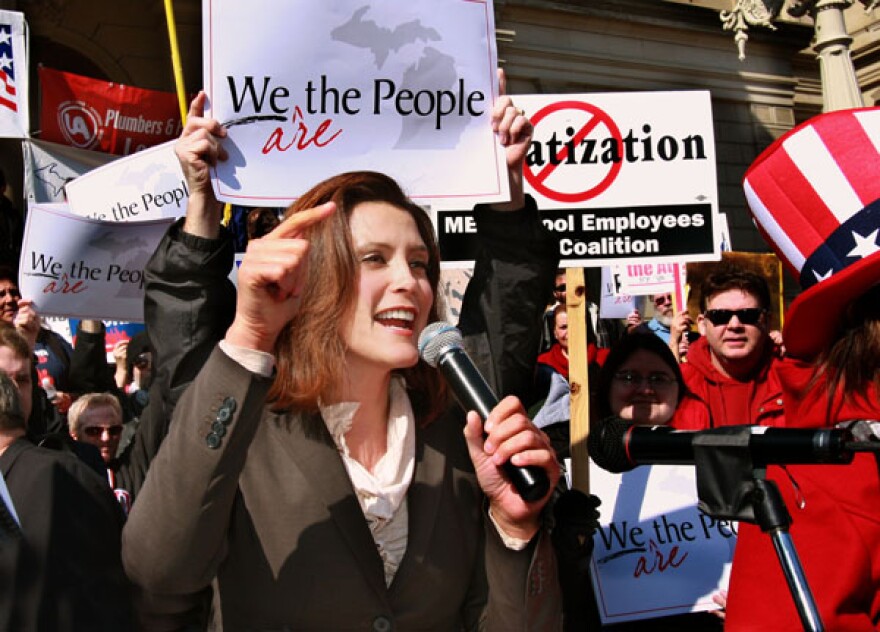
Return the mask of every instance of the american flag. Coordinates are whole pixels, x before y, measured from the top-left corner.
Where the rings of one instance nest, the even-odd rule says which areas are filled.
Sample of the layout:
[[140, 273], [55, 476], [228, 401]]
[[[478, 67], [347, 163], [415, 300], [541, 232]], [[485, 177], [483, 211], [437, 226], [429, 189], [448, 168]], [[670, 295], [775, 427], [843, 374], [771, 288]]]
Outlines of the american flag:
[[18, 101], [15, 83], [13, 40], [12, 34], [13, 30], [11, 24], [0, 24], [0, 107], [4, 107], [9, 109], [14, 112], [18, 112]]

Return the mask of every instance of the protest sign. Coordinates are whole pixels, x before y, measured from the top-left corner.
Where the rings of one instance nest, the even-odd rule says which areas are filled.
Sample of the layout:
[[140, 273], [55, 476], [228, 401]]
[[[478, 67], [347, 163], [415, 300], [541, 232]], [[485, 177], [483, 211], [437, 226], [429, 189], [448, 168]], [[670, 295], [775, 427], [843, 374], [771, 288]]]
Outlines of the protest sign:
[[680, 284], [686, 277], [686, 266], [675, 263], [656, 262], [652, 260], [639, 261], [611, 267], [616, 278], [618, 291], [622, 293], [639, 296], [670, 293], [674, 292], [677, 278]]
[[599, 527], [594, 536], [594, 548], [591, 566], [593, 585], [600, 616], [603, 624], [717, 609], [710, 596], [717, 591], [726, 588], [736, 539], [737, 524], [707, 516], [697, 509], [696, 476], [694, 467], [659, 465], [639, 467], [622, 474], [612, 474], [591, 463], [590, 474], [591, 492], [603, 500]]
[[174, 152], [174, 140], [116, 160], [102, 167], [95, 169], [68, 183], [66, 189], [70, 210], [75, 214], [96, 219], [119, 221], [138, 221], [168, 217], [175, 218], [184, 216], [189, 192], [182, 169]]
[[600, 300], [599, 313], [600, 318], [609, 319], [625, 319], [629, 313], [635, 309], [635, 301], [632, 295], [619, 291], [610, 267], [602, 267], [601, 272], [601, 285], [602, 291]]
[[[209, 115], [226, 124], [229, 134], [223, 144], [231, 156], [213, 170], [215, 191], [219, 200], [244, 205], [284, 206], [325, 178], [348, 170], [375, 169], [394, 177], [413, 199], [425, 204], [462, 206], [510, 199], [504, 152], [490, 128], [490, 113], [497, 94], [494, 16], [491, 0], [412, 0], [405, 2], [366, 4], [351, 0], [321, 3], [302, 0], [282, 3], [266, 0], [204, 0], [204, 84], [209, 97]], [[229, 46], [241, 40], [243, 23], [252, 37], [267, 45]]]
[[[716, 162], [710, 95], [704, 91], [678, 92], [642, 92], [557, 95], [516, 95], [513, 100], [525, 110], [536, 129], [525, 167], [526, 191], [536, 198], [544, 224], [558, 236], [563, 267], [596, 267], [650, 259], [657, 262], [686, 262], [719, 258], [720, 238], [717, 225], [718, 205]], [[472, 261], [476, 248], [470, 211], [440, 211], [437, 227], [444, 262]]]
[[120, 155], [126, 155], [176, 138], [182, 130], [179, 104], [175, 93], [155, 91], [90, 78], [40, 66], [39, 72], [42, 100], [40, 123], [42, 139], [65, 144], [81, 149], [94, 150]]
[[29, 70], [27, 55], [28, 48], [27, 37], [27, 26], [22, 13], [13, 11], [0, 10], [0, 137], [25, 138], [29, 137], [29, 97], [28, 82]]
[[143, 321], [143, 304], [144, 288], [143, 269], [172, 220], [168, 219], [143, 222], [110, 222], [81, 217], [68, 212], [65, 206], [32, 204], [29, 208], [19, 269], [19, 283], [22, 296], [33, 300], [39, 314], [87, 318], [104, 318], [139, 322]]
[[64, 145], [37, 140], [24, 140], [22, 144], [23, 159], [25, 171], [25, 185], [29, 203], [45, 204], [65, 202], [65, 184], [90, 170], [114, 160], [114, 156], [99, 152], [77, 149]]

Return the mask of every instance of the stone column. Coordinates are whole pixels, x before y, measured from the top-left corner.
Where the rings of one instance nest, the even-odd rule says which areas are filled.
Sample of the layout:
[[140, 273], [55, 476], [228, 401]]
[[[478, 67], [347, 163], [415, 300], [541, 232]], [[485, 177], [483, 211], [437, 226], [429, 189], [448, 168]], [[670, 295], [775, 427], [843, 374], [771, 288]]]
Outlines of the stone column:
[[844, 12], [855, 0], [808, 0], [794, 2], [788, 12], [796, 18], [809, 12], [815, 23], [815, 38], [813, 46], [819, 61], [823, 95], [823, 111], [831, 111], [865, 106], [857, 81], [850, 53], [850, 46], [852, 39], [848, 34], [844, 16]]

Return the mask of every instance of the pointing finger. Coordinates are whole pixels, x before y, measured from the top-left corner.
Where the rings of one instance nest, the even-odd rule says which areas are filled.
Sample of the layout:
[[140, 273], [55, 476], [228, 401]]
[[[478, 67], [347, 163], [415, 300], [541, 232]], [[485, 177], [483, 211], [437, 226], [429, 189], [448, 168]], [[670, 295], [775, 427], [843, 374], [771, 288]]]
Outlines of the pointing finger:
[[272, 231], [265, 236], [264, 239], [272, 239], [295, 238], [303, 231], [309, 227], [322, 221], [331, 215], [336, 209], [336, 204], [333, 202], [328, 202], [317, 207], [296, 213], [287, 218]]

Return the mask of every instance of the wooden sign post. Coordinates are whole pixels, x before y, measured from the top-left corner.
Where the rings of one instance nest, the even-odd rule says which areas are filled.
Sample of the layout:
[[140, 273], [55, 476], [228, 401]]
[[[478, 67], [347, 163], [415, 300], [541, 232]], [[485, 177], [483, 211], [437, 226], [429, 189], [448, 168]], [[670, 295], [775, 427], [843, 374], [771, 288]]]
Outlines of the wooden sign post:
[[589, 430], [589, 387], [587, 353], [587, 330], [588, 306], [583, 268], [566, 268], [566, 301], [568, 321], [569, 379], [571, 390], [570, 441], [572, 475], [572, 487], [589, 495], [589, 464], [587, 448], [587, 441]]

